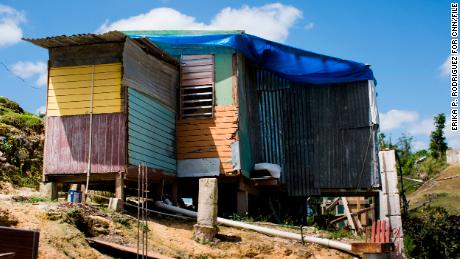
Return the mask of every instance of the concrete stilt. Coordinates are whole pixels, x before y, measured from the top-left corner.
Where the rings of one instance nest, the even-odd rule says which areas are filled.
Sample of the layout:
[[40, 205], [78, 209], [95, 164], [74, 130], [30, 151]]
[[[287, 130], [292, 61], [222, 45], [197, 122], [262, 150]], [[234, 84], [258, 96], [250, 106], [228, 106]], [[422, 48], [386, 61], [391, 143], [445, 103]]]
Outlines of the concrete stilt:
[[40, 185], [40, 192], [47, 197], [52, 200], [57, 200], [58, 198], [57, 182], [42, 182]]
[[121, 173], [115, 177], [115, 198], [112, 202], [113, 206], [112, 204], [111, 207], [109, 203], [109, 207], [117, 211], [119, 211], [123, 209], [124, 201], [125, 197], [124, 192], [124, 183], [123, 174]]
[[212, 242], [218, 230], [217, 227], [217, 212], [218, 190], [217, 178], [203, 178], [199, 180], [198, 214], [197, 217], [197, 224], [194, 225], [194, 239], [198, 242], [203, 243]]

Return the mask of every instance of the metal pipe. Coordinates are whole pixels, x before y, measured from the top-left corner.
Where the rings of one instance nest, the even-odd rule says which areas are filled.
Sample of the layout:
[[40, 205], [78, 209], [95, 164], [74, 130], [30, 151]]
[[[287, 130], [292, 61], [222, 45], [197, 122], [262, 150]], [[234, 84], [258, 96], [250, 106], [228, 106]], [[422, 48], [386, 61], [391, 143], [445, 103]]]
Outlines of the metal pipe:
[[[269, 235], [281, 237], [295, 240], [302, 241], [302, 237], [300, 234], [282, 231], [265, 227], [259, 226], [237, 221], [230, 220], [223, 218], [218, 217], [217, 222], [223, 225], [239, 228], [247, 229], [255, 231], [261, 233]], [[351, 244], [341, 242], [323, 238], [319, 238], [310, 236], [303, 236], [303, 240], [307, 242], [314, 243], [333, 248], [349, 252], [351, 252], [352, 248]], [[160, 208], [172, 211], [183, 214], [190, 217], [198, 217], [196, 212], [180, 208], [170, 205], [168, 205], [160, 201], [156, 201], [155, 205]]]
[[95, 69], [94, 65], [92, 65], [91, 70], [91, 78], [90, 93], [90, 97], [89, 126], [89, 139], [88, 156], [87, 175], [85, 193], [85, 200], [89, 189], [89, 183], [91, 171], [92, 148], [92, 136], [93, 116], [93, 105], [94, 77]]

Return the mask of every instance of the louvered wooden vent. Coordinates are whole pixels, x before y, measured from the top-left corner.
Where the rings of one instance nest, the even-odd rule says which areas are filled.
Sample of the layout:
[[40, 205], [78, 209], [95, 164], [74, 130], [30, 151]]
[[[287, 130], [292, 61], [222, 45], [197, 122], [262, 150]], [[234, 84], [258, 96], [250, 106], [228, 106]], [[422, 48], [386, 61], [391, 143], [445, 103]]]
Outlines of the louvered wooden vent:
[[213, 55], [185, 55], [181, 57], [181, 78], [180, 101], [181, 118], [202, 117], [208, 118], [213, 116], [214, 92], [214, 59]]

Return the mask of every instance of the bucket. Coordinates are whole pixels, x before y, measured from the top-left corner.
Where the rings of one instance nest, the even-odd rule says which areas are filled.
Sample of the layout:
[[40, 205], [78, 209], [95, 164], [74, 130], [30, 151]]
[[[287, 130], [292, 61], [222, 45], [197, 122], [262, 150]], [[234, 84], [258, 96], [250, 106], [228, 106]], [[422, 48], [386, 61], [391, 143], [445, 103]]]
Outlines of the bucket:
[[69, 190], [68, 193], [68, 202], [73, 203], [81, 203], [81, 193], [75, 190]]

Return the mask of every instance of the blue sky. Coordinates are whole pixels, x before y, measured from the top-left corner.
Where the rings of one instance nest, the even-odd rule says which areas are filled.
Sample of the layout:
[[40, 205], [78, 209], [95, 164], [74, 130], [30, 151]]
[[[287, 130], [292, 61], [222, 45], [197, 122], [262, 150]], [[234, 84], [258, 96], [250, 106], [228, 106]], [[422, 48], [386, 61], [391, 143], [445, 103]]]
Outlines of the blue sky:
[[[180, 1], [176, 0], [148, 1], [25, 1], [3, 0], [0, 4], [0, 78], [0, 95], [6, 96], [18, 102], [28, 111], [35, 112], [45, 105], [46, 87], [43, 83], [46, 76], [47, 51], [29, 43], [19, 41], [20, 37], [41, 37], [67, 34], [88, 33], [114, 29], [244, 29], [248, 32], [311, 51], [370, 64], [377, 79], [378, 106], [381, 118], [382, 130], [395, 141], [404, 131], [414, 136], [416, 149], [427, 147], [432, 124], [432, 117], [440, 112], [449, 113], [450, 90], [448, 74], [443, 74], [442, 66], [448, 57], [450, 48], [450, 1], [284, 1], [280, 2], [260, 1]], [[460, 133], [446, 132], [449, 146], [460, 148]]]

